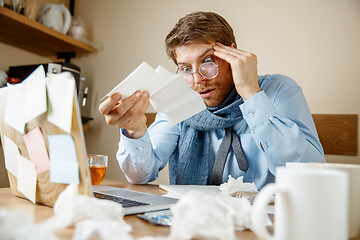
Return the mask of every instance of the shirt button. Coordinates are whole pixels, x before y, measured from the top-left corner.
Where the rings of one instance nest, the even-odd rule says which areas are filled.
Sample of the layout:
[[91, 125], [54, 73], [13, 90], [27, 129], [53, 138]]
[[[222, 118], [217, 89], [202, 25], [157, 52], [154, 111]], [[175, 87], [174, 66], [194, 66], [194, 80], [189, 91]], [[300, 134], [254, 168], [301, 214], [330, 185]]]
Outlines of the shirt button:
[[143, 147], [137, 147], [138, 152], [139, 151], [142, 151], [143, 149]]
[[249, 113], [248, 116], [249, 118], [253, 118], [254, 116], [254, 114], [253, 113]]

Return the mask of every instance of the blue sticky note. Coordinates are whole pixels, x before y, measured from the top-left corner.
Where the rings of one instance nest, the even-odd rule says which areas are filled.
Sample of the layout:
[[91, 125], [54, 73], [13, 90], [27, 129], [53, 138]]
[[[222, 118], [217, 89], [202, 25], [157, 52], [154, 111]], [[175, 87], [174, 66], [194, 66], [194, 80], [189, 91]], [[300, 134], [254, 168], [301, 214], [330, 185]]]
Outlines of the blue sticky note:
[[48, 135], [49, 148], [50, 164], [50, 181], [52, 182], [69, 184], [72, 183], [79, 183], [79, 167], [77, 159], [74, 141], [71, 135], [64, 134], [66, 135]]

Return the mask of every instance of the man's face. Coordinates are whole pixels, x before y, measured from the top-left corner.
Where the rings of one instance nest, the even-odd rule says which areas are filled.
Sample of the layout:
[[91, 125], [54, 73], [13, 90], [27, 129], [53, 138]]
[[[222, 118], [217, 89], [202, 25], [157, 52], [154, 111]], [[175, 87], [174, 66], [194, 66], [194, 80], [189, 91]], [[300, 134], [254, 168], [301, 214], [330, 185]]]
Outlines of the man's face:
[[[177, 47], [175, 49], [177, 63], [180, 70], [184, 69], [191, 72], [197, 72], [193, 74], [194, 83], [191, 87], [194, 91], [198, 92], [203, 99], [204, 103], [209, 107], [214, 107], [219, 105], [228, 95], [232, 88], [233, 88], [234, 84], [229, 64], [225, 60], [221, 60], [214, 56], [213, 44], [194, 43]], [[208, 61], [212, 61], [218, 64], [219, 74], [214, 78], [208, 79], [200, 75], [197, 71], [200, 65]]]

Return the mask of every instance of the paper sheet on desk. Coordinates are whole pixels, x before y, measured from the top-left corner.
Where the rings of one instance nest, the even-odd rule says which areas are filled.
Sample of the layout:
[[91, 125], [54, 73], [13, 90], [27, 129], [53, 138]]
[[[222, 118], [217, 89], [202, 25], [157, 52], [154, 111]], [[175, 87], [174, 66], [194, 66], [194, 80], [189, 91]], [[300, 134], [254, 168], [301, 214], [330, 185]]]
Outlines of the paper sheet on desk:
[[191, 191], [198, 191], [211, 195], [221, 193], [220, 189], [219, 191], [219, 186], [209, 185], [168, 185], [160, 184], [159, 187], [160, 188], [168, 192], [168, 194], [174, 194], [178, 198], [183, 196]]
[[120, 92], [122, 95], [122, 99], [126, 99], [131, 95], [138, 90], [143, 91], [147, 90], [150, 94], [150, 101], [155, 111], [163, 113], [166, 117], [170, 125], [176, 124], [207, 108], [199, 94], [189, 88], [182, 76], [177, 74], [173, 74], [161, 66], [158, 66], [156, 70], [155, 70], [145, 62], [143, 62], [129, 75], [119, 84], [107, 94], [102, 100], [116, 92]]

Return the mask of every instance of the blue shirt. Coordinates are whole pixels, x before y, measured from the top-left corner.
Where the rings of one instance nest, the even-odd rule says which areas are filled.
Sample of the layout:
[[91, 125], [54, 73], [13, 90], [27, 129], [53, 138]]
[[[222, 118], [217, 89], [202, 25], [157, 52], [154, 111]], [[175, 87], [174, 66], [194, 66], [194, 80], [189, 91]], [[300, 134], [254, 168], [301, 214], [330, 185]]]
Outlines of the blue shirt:
[[[311, 114], [301, 89], [292, 79], [281, 75], [262, 75], [263, 80], [260, 84], [261, 91], [239, 106], [243, 114], [243, 119], [234, 125], [234, 129], [237, 133], [241, 142], [249, 167], [246, 173], [239, 169], [238, 164], [232, 150], [230, 150], [223, 174], [223, 182], [227, 181], [229, 175], [235, 178], [244, 175], [244, 182], [254, 182], [259, 190], [266, 184], [274, 181], [275, 172], [277, 167], [284, 166], [286, 162], [325, 162], [324, 155]], [[117, 155], [118, 162], [130, 183], [144, 184], [157, 179], [159, 171], [164, 168], [170, 156], [176, 148], [183, 123], [172, 126], [168, 125], [166, 119], [162, 114], [158, 113], [154, 122], [143, 137], [139, 139], [131, 139], [123, 135], [123, 130], [120, 131], [121, 135]], [[210, 132], [210, 143], [211, 149], [209, 153], [210, 164], [214, 163], [216, 154], [225, 134], [225, 129], [217, 129]]]

